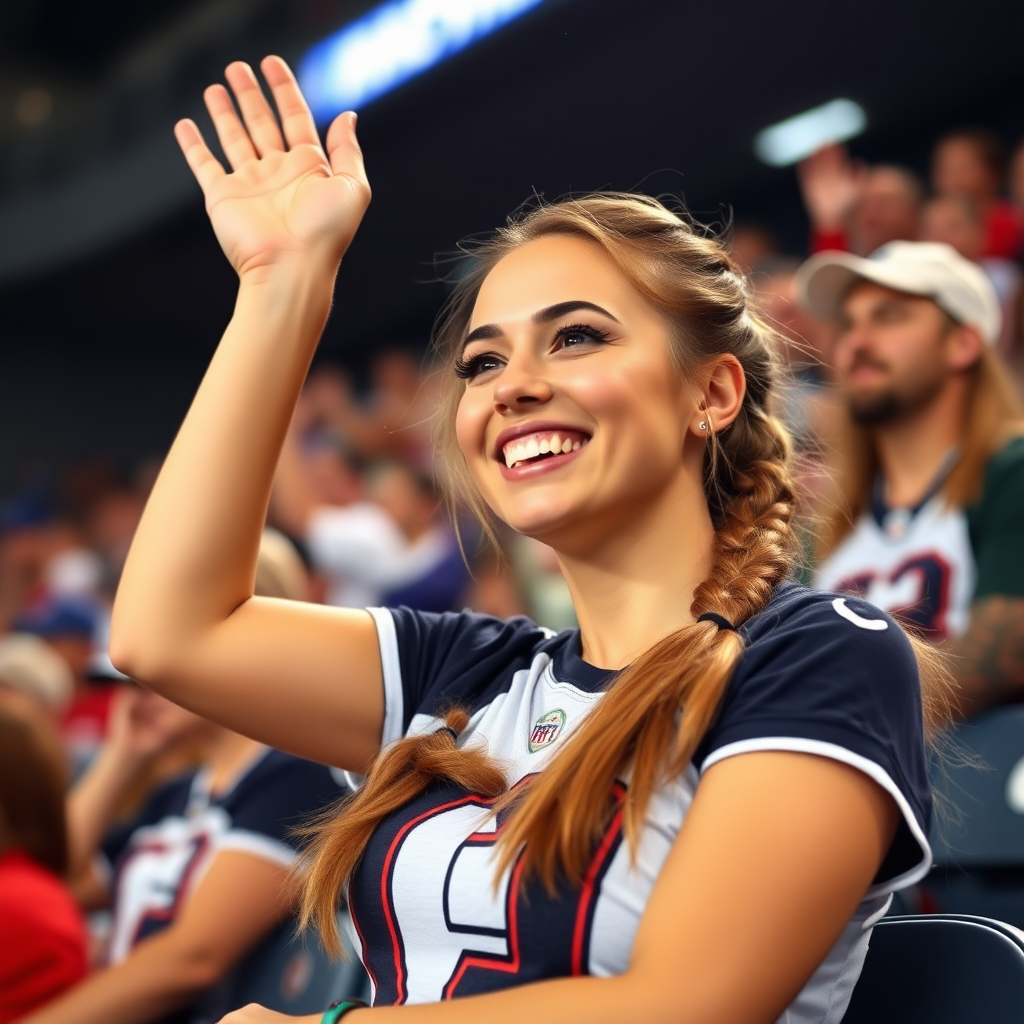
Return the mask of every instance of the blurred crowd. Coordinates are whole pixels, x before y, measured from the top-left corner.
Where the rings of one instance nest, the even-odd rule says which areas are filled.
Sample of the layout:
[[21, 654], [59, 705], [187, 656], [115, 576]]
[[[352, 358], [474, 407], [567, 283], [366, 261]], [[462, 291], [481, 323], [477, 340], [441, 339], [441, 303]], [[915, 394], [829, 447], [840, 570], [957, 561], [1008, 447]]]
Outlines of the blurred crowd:
[[[144, 693], [114, 670], [106, 653], [110, 609], [117, 581], [158, 466], [147, 462], [127, 476], [96, 459], [67, 468], [59, 479], [8, 498], [0, 516], [0, 1024], [18, 1019], [141, 1022], [177, 1014], [196, 1020], [202, 1000], [256, 945], [289, 919], [277, 896], [296, 851], [288, 827], [343, 792], [343, 784], [320, 768], [263, 748]], [[468, 608], [504, 617], [525, 614], [553, 630], [573, 626], [572, 606], [553, 553], [542, 544], [499, 531], [500, 555], [484, 542], [479, 525], [468, 518], [451, 522], [434, 477], [429, 418], [436, 404], [436, 373], [420, 350], [395, 348], [376, 355], [365, 392], [357, 392], [343, 367], [324, 364], [311, 373], [291, 426], [272, 495], [256, 593], [344, 606], [407, 605], [438, 612]], [[811, 313], [800, 271], [809, 254], [839, 251], [865, 257], [893, 241], [941, 242], [978, 267], [993, 288], [1003, 317], [988, 350], [1009, 382], [996, 428], [1009, 430], [1020, 412], [1018, 392], [1024, 377], [1024, 142], [1011, 153], [985, 131], [966, 129], [947, 134], [934, 148], [928, 183], [904, 167], [856, 162], [841, 146], [826, 147], [797, 168], [811, 229], [806, 253], [784, 253], [766, 230], [739, 223], [732, 234], [732, 253], [748, 273], [762, 309], [780, 329], [790, 378], [778, 410], [790, 427], [800, 459], [800, 509], [811, 524], [837, 478], [837, 427], [846, 417], [843, 371], [834, 358], [840, 322]], [[960, 640], [968, 622], [919, 620], [924, 633], [939, 642]], [[817, 579], [815, 528], [808, 526], [807, 580]], [[29, 939], [31, 916], [46, 907], [47, 938]], [[209, 935], [223, 919], [235, 922], [211, 953]], [[192, 885], [196, 890], [187, 914], [179, 897]], [[1021, 700], [1019, 678], [1003, 700]], [[154, 878], [171, 891], [157, 899]]]

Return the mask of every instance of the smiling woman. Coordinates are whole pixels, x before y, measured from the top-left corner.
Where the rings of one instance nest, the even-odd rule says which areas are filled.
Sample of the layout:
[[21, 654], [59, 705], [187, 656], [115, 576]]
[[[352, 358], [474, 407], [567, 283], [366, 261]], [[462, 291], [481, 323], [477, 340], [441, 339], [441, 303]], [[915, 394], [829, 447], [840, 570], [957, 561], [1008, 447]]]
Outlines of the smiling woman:
[[[253, 598], [252, 573], [275, 466], [304, 376], [328, 312], [335, 273], [370, 197], [350, 114], [334, 121], [323, 150], [292, 74], [277, 57], [263, 62], [281, 125], [245, 64], [226, 70], [242, 119], [222, 86], [207, 90], [207, 103], [232, 171], [221, 168], [190, 121], [178, 125], [178, 139], [204, 191], [214, 230], [241, 278], [236, 311], [157, 483], [132, 548], [115, 608], [111, 651], [115, 664], [180, 703], [266, 742], [367, 776], [352, 800], [310, 827], [303, 910], [336, 950], [335, 906], [346, 894], [379, 1020], [518, 1022], [538, 1008], [561, 1021], [839, 1022], [858, 976], [873, 921], [885, 911], [893, 891], [922, 877], [930, 863], [921, 691], [913, 646], [894, 621], [860, 600], [841, 605], [789, 581], [796, 548], [787, 436], [771, 412], [774, 334], [749, 301], [747, 284], [723, 247], [649, 197], [600, 194], [535, 208], [482, 244], [440, 322], [437, 343], [450, 372], [436, 425], [450, 498], [556, 549], [581, 628], [553, 635], [527, 620], [394, 609], [337, 610]], [[232, 1015], [234, 1024], [264, 1024], [281, 1016], [253, 1006]], [[934, 662], [922, 657], [926, 698], [942, 688]], [[346, 1004], [327, 1017], [369, 1012]]]

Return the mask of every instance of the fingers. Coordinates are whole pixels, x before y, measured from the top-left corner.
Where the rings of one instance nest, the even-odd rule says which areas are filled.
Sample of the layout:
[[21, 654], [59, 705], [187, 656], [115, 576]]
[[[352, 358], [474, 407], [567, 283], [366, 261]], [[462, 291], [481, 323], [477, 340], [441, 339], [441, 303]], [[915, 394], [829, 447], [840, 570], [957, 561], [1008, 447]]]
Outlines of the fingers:
[[183, 119], [177, 123], [174, 130], [177, 141], [198, 183], [205, 194], [216, 181], [226, 176], [224, 169], [208, 148], [197, 125], [191, 119]]
[[356, 114], [349, 110], [335, 118], [328, 131], [327, 138], [327, 151], [333, 172], [337, 175], [345, 175], [368, 187], [367, 179], [361, 150], [355, 134]]
[[257, 153], [262, 156], [272, 151], [284, 151], [284, 142], [276, 119], [251, 67], [240, 60], [228, 66], [225, 73], [241, 112], [249, 138]]
[[238, 117], [229, 93], [223, 85], [216, 84], [208, 87], [204, 93], [204, 100], [222, 148], [233, 170], [237, 170], [243, 163], [257, 158], [257, 153], [247, 132]]
[[292, 71], [284, 60], [276, 56], [267, 56], [261, 63], [261, 69], [272, 91], [286, 140], [289, 146], [308, 145], [320, 146], [320, 140], [313, 117]]

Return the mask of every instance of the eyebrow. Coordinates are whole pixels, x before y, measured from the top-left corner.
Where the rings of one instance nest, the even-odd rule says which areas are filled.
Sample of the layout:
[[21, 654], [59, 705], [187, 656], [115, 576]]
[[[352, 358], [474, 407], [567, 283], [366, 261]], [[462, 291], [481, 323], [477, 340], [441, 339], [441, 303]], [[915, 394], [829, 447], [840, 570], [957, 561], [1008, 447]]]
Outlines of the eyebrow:
[[[617, 323], [621, 323], [611, 313], [594, 303], [584, 300], [568, 300], [542, 309], [533, 314], [530, 319], [534, 325], [540, 325], [552, 322], [570, 313], [580, 310], [587, 310], [598, 313]], [[467, 335], [463, 342], [463, 349], [472, 342], [480, 340], [490, 340], [503, 337], [505, 332], [496, 324], [486, 324], [476, 328]]]

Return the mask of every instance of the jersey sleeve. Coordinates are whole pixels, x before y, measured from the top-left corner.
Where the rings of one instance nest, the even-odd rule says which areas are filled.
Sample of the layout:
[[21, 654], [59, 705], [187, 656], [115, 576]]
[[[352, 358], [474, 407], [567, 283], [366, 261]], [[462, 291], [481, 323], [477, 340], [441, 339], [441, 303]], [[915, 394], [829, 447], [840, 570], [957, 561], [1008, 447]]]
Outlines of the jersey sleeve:
[[287, 867], [293, 862], [298, 849], [293, 830], [344, 794], [328, 767], [275, 751], [270, 751], [263, 762], [239, 784], [239, 790], [230, 801], [231, 826], [216, 842], [216, 852], [231, 850], [245, 852]]
[[728, 688], [718, 718], [697, 753], [701, 773], [725, 758], [755, 751], [794, 751], [832, 758], [862, 771], [889, 793], [899, 808], [901, 821], [895, 838], [868, 896], [884, 895], [921, 879], [931, 866], [931, 852], [927, 839], [931, 810], [917, 665], [908, 637], [894, 620], [863, 600], [805, 591], [766, 622], [753, 623], [745, 653]]
[[1006, 447], [991, 460], [987, 471], [981, 503], [968, 510], [969, 531], [977, 567], [974, 600], [991, 595], [1024, 597], [1024, 532], [1020, 529], [1024, 520], [1024, 439], [1019, 439]]
[[552, 635], [523, 616], [508, 620], [467, 612], [431, 613], [402, 608], [369, 608], [377, 625], [384, 679], [385, 713], [382, 746], [407, 734], [415, 714], [438, 715], [449, 705], [463, 705], [471, 710], [488, 691], [495, 690], [519, 668], [527, 666], [537, 647]]

